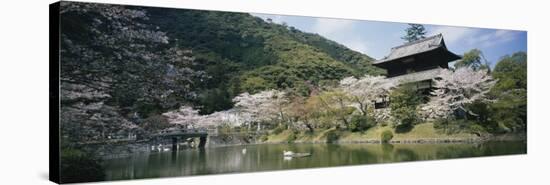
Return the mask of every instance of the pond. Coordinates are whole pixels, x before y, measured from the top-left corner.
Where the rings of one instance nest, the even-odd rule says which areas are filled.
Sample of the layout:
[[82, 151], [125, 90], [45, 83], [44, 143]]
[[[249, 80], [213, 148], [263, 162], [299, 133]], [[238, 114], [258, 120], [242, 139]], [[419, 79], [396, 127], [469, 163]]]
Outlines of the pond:
[[[383, 163], [407, 161], [435, 160], [440, 159], [519, 154], [526, 154], [527, 148], [525, 141], [508, 141], [506, 142], [491, 142], [472, 144], [363, 144], [266, 144], [182, 150], [178, 151], [142, 154], [135, 154], [126, 158], [106, 160], [104, 164], [107, 180], [116, 180], [197, 175], [227, 173], [264, 171], [339, 166]], [[312, 153], [310, 157], [296, 158], [283, 158], [283, 150], [290, 150], [296, 152], [303, 152]]]

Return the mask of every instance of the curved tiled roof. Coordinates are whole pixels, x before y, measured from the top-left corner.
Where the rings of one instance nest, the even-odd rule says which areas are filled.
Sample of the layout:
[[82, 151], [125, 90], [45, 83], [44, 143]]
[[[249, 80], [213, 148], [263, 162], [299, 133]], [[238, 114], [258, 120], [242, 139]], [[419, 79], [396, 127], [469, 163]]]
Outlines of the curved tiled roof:
[[438, 34], [433, 36], [421, 39], [411, 42], [392, 48], [390, 54], [382, 59], [373, 62], [373, 64], [378, 64], [393, 60], [402, 58], [416, 54], [425, 52], [433, 50], [442, 47], [446, 47], [444, 43], [442, 34]]

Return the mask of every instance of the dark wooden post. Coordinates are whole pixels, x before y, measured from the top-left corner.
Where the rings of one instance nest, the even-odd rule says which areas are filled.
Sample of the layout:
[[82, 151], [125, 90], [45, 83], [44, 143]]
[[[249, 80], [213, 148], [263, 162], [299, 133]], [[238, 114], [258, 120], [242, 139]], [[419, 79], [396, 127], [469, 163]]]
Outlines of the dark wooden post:
[[204, 148], [206, 144], [207, 138], [207, 136], [202, 136], [201, 135], [200, 140], [198, 147], [200, 148]]
[[177, 137], [172, 137], [172, 151], [176, 151], [177, 149], [178, 140]]

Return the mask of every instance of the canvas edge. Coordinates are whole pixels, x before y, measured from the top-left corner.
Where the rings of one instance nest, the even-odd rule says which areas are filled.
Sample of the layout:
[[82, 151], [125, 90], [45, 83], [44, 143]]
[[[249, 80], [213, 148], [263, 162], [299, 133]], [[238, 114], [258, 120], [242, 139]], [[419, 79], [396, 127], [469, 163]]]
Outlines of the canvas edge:
[[59, 171], [59, 165], [60, 167], [59, 159], [60, 155], [59, 146], [59, 78], [59, 64], [60, 54], [59, 48], [60, 40], [59, 42], [60, 24], [59, 17], [60, 19], [60, 2], [49, 4], [49, 180], [56, 183], [60, 184]]

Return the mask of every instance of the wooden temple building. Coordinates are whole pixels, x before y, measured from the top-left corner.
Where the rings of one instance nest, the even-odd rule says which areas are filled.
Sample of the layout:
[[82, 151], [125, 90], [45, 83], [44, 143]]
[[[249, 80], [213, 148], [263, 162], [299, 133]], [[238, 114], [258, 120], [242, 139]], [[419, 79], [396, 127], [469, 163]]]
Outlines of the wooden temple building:
[[[439, 34], [411, 42], [392, 48], [389, 55], [381, 59], [374, 62], [373, 65], [385, 69], [387, 72], [387, 78], [395, 81], [399, 84], [413, 84], [419, 91], [428, 92], [432, 88], [433, 78], [437, 77], [442, 70], [449, 68], [448, 63], [462, 58], [461, 57], [448, 50], [445, 44], [442, 34]], [[375, 102], [375, 107], [382, 108], [387, 106], [388, 101], [385, 97], [384, 100]]]

